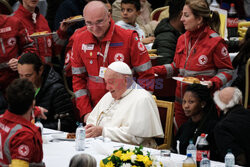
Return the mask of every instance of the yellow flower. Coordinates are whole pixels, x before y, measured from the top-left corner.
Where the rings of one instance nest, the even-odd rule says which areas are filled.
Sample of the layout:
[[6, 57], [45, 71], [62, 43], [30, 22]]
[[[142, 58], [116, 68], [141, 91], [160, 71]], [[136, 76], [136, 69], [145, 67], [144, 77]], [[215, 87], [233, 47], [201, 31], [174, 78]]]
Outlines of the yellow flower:
[[112, 161], [110, 161], [104, 166], [107, 167], [115, 167], [115, 166]]
[[148, 156], [141, 155], [137, 155], [137, 161], [142, 162], [144, 163], [146, 167], [148, 167], [152, 165], [152, 161], [150, 160]]
[[137, 155], [137, 161], [142, 162], [144, 161], [144, 156], [142, 155]]
[[105, 167], [105, 166], [102, 160], [100, 162], [100, 167]]
[[120, 158], [122, 154], [122, 151], [120, 150], [116, 152], [112, 155], [119, 157]]
[[134, 154], [133, 152], [129, 152], [127, 151], [126, 153], [121, 155], [120, 159], [123, 161], [131, 160], [131, 155], [135, 155]]

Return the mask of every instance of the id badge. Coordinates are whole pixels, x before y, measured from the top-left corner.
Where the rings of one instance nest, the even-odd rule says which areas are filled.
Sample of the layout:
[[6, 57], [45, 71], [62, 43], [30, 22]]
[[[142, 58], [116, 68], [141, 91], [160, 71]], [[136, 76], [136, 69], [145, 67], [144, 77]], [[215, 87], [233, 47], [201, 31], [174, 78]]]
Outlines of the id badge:
[[105, 67], [100, 67], [99, 76], [99, 77], [104, 78], [104, 73], [106, 72], [107, 68]]

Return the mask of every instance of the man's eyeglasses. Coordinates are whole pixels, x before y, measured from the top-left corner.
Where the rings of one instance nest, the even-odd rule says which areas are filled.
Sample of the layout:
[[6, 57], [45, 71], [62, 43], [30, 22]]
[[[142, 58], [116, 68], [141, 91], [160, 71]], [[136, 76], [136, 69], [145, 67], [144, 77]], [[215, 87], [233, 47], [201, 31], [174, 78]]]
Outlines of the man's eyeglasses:
[[102, 26], [103, 24], [106, 20], [106, 16], [101, 20], [99, 20], [95, 23], [90, 22], [86, 21], [85, 22], [86, 26], [89, 27], [93, 27], [94, 25], [97, 26]]

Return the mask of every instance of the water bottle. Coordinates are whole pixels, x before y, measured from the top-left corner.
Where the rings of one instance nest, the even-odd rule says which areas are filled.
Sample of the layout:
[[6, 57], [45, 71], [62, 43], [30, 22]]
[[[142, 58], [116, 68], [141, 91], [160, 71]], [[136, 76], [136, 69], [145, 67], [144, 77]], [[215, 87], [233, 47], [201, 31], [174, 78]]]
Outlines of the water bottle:
[[42, 134], [43, 128], [43, 124], [41, 123], [39, 117], [35, 123], [36, 126], [40, 128]]
[[202, 133], [201, 136], [200, 135], [198, 139], [197, 137], [198, 142], [197, 147], [197, 152], [196, 156], [197, 166], [200, 166], [200, 162], [202, 159], [203, 152], [204, 153], [206, 154], [208, 159], [210, 159], [210, 153], [208, 141], [206, 139], [206, 134], [204, 133]]
[[204, 153], [203, 152], [203, 157], [200, 163], [200, 167], [210, 167], [210, 160], [208, 159], [206, 154]]
[[215, 0], [213, 0], [211, 4], [210, 3], [210, 7], [219, 8], [220, 8], [220, 7], [219, 3]]
[[187, 154], [187, 158], [183, 161], [183, 165], [181, 166], [186, 167], [196, 167], [196, 164], [192, 157], [192, 154]]
[[197, 150], [195, 146], [196, 145], [194, 145], [192, 140], [189, 140], [189, 144], [186, 150], [186, 153], [189, 154], [189, 153], [192, 154], [192, 157], [196, 163], [196, 154]]
[[164, 167], [175, 167], [175, 162], [172, 160], [170, 154], [171, 156], [171, 154], [170, 150], [161, 150], [161, 156], [160, 161], [162, 162], [163, 166]]
[[235, 164], [235, 158], [233, 154], [232, 153], [231, 149], [228, 149], [228, 152], [225, 157], [225, 167], [233, 167]]
[[82, 123], [80, 123], [80, 124], [76, 130], [76, 140], [75, 138], [76, 150], [79, 151], [84, 151], [85, 147], [85, 128], [84, 128]]

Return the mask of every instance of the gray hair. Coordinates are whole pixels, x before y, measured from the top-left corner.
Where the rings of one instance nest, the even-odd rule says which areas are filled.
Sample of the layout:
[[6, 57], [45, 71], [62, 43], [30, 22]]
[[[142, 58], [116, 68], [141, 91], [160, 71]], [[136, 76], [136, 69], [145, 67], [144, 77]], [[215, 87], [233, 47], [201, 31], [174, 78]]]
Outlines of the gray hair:
[[214, 94], [214, 100], [218, 107], [223, 111], [224, 111], [224, 115], [228, 110], [229, 109], [238, 104], [241, 104], [242, 100], [242, 93], [238, 88], [234, 87], [235, 89], [234, 88], [234, 93], [231, 100], [227, 103], [229, 104], [226, 104], [220, 100], [219, 96], [219, 92], [221, 91], [216, 91]]
[[80, 154], [73, 156], [71, 160], [70, 161], [69, 167], [96, 167], [97, 165], [96, 159], [92, 156], [88, 154]]

